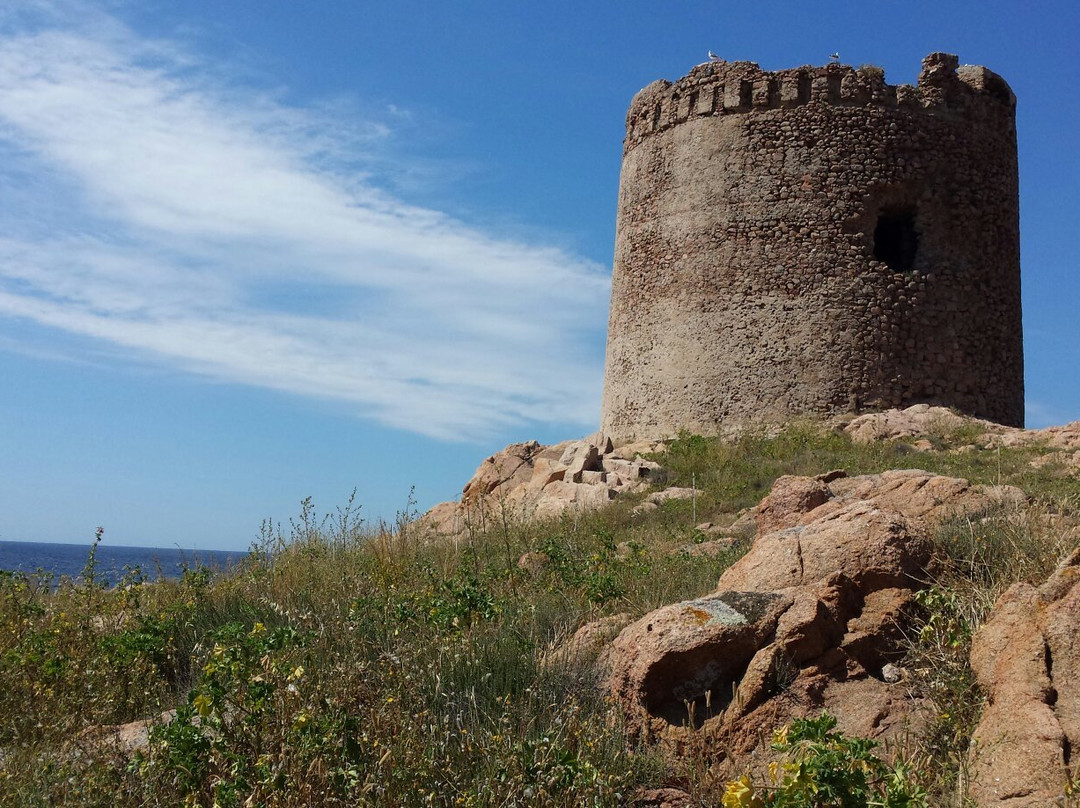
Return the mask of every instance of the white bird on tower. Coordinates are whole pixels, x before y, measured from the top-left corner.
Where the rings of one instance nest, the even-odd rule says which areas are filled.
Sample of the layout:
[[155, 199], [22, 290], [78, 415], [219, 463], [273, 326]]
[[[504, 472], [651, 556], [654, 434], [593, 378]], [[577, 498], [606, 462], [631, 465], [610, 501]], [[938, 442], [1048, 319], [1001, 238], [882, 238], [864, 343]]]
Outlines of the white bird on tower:
[[717, 62], [721, 61], [720, 57], [710, 50], [708, 52], [708, 58], [710, 62]]

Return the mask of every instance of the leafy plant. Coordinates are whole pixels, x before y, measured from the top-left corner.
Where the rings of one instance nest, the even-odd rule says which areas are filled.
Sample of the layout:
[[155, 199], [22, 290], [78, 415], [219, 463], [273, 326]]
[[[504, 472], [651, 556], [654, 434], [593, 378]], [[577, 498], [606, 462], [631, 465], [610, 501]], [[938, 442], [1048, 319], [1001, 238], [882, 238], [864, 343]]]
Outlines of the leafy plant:
[[784, 757], [770, 766], [771, 785], [755, 787], [747, 776], [727, 783], [722, 800], [723, 808], [901, 808], [929, 808], [926, 794], [912, 783], [911, 774], [902, 763], [890, 767], [872, 753], [877, 744], [870, 739], [848, 738], [836, 730], [836, 718], [823, 712], [818, 718], [798, 719], [774, 734], [772, 749]]

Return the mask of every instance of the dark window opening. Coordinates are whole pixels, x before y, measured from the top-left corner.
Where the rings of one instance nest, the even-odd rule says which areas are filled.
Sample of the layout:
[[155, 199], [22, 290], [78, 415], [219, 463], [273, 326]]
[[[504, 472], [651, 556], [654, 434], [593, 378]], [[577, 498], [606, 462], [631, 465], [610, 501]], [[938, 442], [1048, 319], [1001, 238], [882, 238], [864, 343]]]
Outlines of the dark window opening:
[[906, 272], [911, 270], [914, 265], [918, 246], [918, 236], [915, 226], [915, 214], [913, 210], [884, 211], [879, 215], [874, 234], [874, 258], [887, 264], [890, 269], [897, 272]]
[[835, 103], [841, 101], [842, 85], [842, 77], [836, 73], [827, 75], [828, 95], [830, 103]]
[[798, 79], [798, 97], [800, 103], [808, 103], [811, 95], [811, 79], [809, 75], [801, 74]]
[[741, 81], [740, 86], [740, 106], [744, 107], [748, 107], [752, 106], [753, 100], [753, 83], [750, 81]]

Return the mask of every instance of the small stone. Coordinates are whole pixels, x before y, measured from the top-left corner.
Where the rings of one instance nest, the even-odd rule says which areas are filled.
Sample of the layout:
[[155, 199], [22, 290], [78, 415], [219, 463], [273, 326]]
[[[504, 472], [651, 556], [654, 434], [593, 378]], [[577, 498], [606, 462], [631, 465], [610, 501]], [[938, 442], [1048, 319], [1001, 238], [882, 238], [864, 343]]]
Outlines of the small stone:
[[678, 499], [682, 500], [694, 498], [698, 493], [694, 488], [678, 487], [670, 487], [666, 489], [649, 495], [648, 502], [659, 504], [674, 499]]

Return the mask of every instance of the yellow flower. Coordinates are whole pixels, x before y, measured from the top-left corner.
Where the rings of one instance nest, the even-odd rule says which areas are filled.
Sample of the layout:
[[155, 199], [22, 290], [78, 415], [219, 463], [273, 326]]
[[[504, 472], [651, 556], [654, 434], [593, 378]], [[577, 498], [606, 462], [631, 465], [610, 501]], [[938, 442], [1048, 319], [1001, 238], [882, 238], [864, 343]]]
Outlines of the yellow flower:
[[305, 670], [303, 666], [297, 666], [287, 677], [288, 681], [294, 681], [298, 680], [304, 676]]
[[737, 780], [727, 782], [721, 803], [724, 808], [764, 808], [764, 801], [755, 793], [748, 776], [744, 775]]
[[258, 636], [266, 632], [266, 627], [264, 623], [260, 622], [256, 622], [253, 627], [251, 631], [251, 636]]

